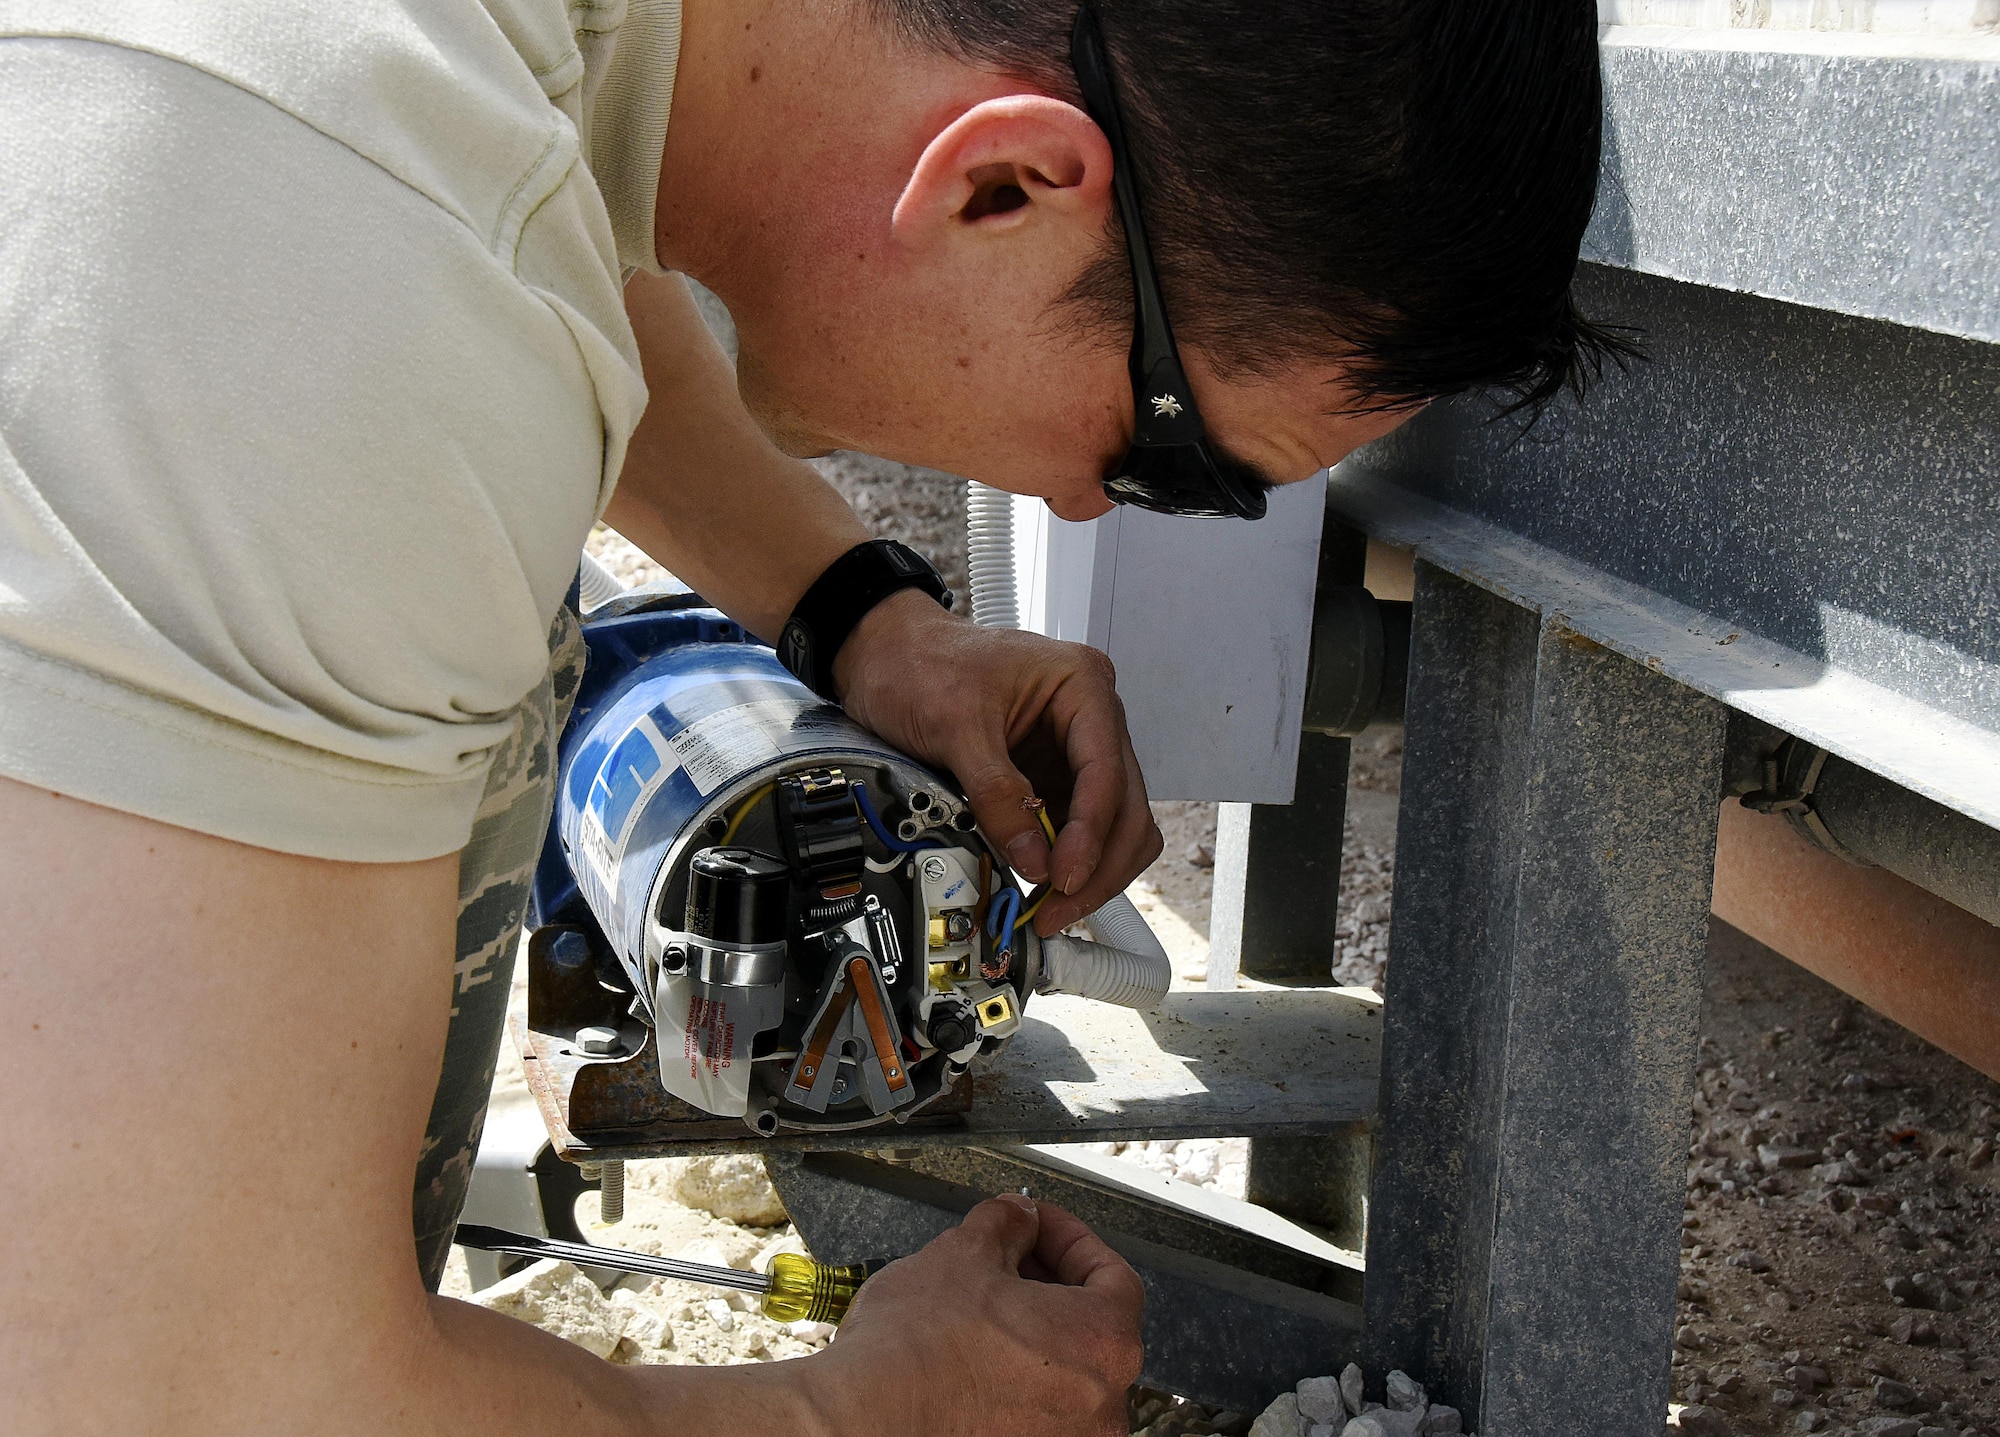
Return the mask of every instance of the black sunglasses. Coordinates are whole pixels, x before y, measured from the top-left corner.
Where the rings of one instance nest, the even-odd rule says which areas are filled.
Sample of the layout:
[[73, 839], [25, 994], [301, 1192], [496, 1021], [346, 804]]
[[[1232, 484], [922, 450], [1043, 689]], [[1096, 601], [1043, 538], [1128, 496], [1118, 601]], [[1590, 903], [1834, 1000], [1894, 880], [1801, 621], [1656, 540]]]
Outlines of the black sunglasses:
[[1176, 349], [1143, 225], [1136, 187], [1105, 48], [1093, 6], [1086, 1], [1077, 14], [1072, 36], [1071, 58], [1087, 111], [1105, 134], [1113, 157], [1113, 192], [1126, 238], [1135, 291], [1134, 337], [1129, 361], [1135, 419], [1132, 445], [1102, 483], [1111, 501], [1174, 515], [1258, 519], [1265, 515], [1268, 482], [1244, 465], [1217, 453], [1210, 443]]

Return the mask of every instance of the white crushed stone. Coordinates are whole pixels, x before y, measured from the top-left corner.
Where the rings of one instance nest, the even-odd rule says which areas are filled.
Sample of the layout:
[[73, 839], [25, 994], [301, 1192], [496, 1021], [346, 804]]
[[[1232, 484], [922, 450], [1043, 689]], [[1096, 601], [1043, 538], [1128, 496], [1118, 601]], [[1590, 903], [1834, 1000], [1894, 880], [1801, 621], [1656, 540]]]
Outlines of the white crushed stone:
[[1391, 1371], [1386, 1381], [1386, 1405], [1390, 1410], [1400, 1412], [1425, 1410], [1429, 1406], [1426, 1390], [1402, 1371]]
[[594, 528], [586, 544], [587, 551], [628, 588], [669, 578], [668, 572], [621, 535], [600, 524]]
[[1075, 1145], [1081, 1149], [1124, 1158], [1161, 1175], [1240, 1199], [1246, 1195], [1249, 1140], [1238, 1138], [1172, 1140], [1088, 1143]]
[[1250, 1437], [1307, 1437], [1309, 1425], [1301, 1413], [1297, 1392], [1285, 1392], [1276, 1397], [1255, 1420], [1250, 1428]]
[[663, 1159], [659, 1168], [648, 1176], [654, 1191], [673, 1201], [735, 1224], [756, 1227], [773, 1227], [787, 1222], [785, 1210], [765, 1171], [761, 1158], [751, 1153]]
[[1297, 1409], [1304, 1418], [1313, 1423], [1344, 1422], [1349, 1414], [1342, 1395], [1340, 1378], [1331, 1376], [1301, 1379], [1295, 1391]]
[[1387, 961], [1394, 855], [1349, 825], [1343, 857], [1335, 925], [1334, 982], [1337, 986], [1359, 986], [1381, 992]]
[[786, 1232], [759, 1250], [751, 1261], [751, 1270], [761, 1273], [768, 1273], [773, 1257], [786, 1253], [807, 1256], [809, 1252], [803, 1240], [794, 1230], [787, 1228]]
[[593, 1282], [572, 1264], [544, 1258], [470, 1298], [482, 1307], [518, 1318], [577, 1345], [600, 1357], [610, 1356], [625, 1333], [629, 1313], [609, 1301]]
[[1425, 1389], [1402, 1371], [1392, 1371], [1385, 1379], [1389, 1406], [1362, 1400], [1363, 1374], [1357, 1365], [1351, 1364], [1339, 1375], [1303, 1378], [1293, 1390], [1281, 1394], [1257, 1417], [1250, 1430], [1250, 1437], [1453, 1437], [1461, 1431], [1460, 1414], [1451, 1406], [1429, 1403]]
[[636, 1352], [640, 1353], [671, 1346], [673, 1342], [673, 1328], [666, 1315], [649, 1306], [631, 1289], [621, 1286], [609, 1293], [610, 1304], [624, 1315], [624, 1327], [621, 1342], [632, 1344]]

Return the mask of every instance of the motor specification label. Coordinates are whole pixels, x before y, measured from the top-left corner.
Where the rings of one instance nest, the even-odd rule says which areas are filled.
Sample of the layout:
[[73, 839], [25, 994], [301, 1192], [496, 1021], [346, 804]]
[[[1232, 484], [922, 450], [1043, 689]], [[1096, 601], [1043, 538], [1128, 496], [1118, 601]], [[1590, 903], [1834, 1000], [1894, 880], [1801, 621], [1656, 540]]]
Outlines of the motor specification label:
[[817, 706], [817, 702], [791, 696], [751, 701], [709, 714], [671, 736], [666, 742], [675, 761], [685, 770], [700, 795], [705, 798], [730, 781], [768, 763], [793, 746], [786, 740], [797, 732], [794, 721], [806, 710]]

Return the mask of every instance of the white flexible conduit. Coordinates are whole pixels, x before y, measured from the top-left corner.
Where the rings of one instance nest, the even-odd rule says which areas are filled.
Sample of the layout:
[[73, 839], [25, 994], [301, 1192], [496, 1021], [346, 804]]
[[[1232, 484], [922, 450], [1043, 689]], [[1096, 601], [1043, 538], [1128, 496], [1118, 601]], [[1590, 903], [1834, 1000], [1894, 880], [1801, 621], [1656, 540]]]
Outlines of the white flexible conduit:
[[[1041, 991], [1071, 994], [1136, 1009], [1157, 1010], [1171, 983], [1171, 969], [1163, 952], [1156, 961], [1151, 955], [1059, 934], [1041, 941], [1042, 967]], [[1111, 902], [1089, 921], [1095, 926]], [[1111, 903], [1131, 904], [1121, 895]], [[1145, 926], [1134, 912], [1134, 920]]]
[[1019, 628], [1018, 606], [1014, 562], [1012, 494], [972, 481], [967, 484], [968, 565], [973, 620], [977, 625], [992, 627]]
[[1163, 976], [1162, 982], [1170, 981], [1171, 973], [1170, 959], [1157, 936], [1129, 898], [1121, 893], [1105, 903], [1086, 920], [1094, 939], [1099, 943], [1140, 956], [1157, 965]]
[[582, 554], [579, 572], [579, 604], [584, 613], [594, 609], [625, 591], [625, 585], [587, 551]]
[[[1171, 983], [1171, 961], [1157, 937], [1127, 896], [1119, 893], [1086, 920], [1097, 942], [1057, 937], [1043, 942], [1043, 990], [1080, 995], [1135, 1008], [1157, 1008]], [[1013, 495], [973, 481], [967, 485], [968, 562], [973, 620], [984, 627], [1020, 627], [1014, 563]]]

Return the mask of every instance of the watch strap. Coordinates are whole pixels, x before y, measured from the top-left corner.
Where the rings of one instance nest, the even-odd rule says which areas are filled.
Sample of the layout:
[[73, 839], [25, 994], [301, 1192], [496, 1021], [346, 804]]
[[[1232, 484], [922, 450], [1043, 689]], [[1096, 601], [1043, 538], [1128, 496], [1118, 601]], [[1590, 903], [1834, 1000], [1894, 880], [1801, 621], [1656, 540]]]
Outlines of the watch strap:
[[824, 698], [837, 701], [833, 676], [834, 664], [846, 640], [864, 616], [887, 597], [906, 588], [919, 588], [948, 609], [952, 606], [951, 592], [926, 558], [898, 541], [879, 539], [858, 544], [834, 561], [800, 598], [775, 647], [780, 663]]

